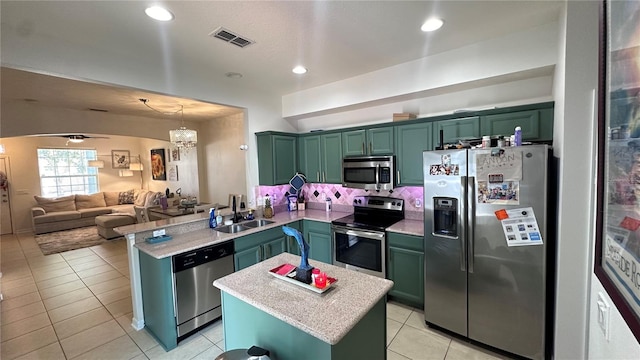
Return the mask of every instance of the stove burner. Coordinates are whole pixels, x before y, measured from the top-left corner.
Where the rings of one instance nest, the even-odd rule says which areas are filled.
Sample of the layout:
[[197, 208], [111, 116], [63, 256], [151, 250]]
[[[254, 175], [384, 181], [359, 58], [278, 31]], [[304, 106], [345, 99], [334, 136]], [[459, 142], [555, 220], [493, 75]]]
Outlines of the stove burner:
[[359, 196], [354, 199], [354, 214], [343, 217], [332, 221], [333, 225], [342, 226], [355, 229], [361, 229], [379, 231], [383, 231], [388, 227], [399, 221], [404, 220], [404, 208], [402, 199], [376, 196]]

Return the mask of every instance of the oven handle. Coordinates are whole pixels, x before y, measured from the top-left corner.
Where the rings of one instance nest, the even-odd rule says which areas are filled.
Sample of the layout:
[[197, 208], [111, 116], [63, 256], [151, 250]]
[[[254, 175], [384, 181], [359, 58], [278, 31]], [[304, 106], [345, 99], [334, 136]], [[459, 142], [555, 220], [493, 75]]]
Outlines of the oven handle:
[[385, 237], [385, 233], [383, 232], [373, 232], [362, 230], [354, 230], [338, 227], [333, 227], [332, 229], [335, 233], [339, 233], [354, 236], [376, 239], [384, 239]]

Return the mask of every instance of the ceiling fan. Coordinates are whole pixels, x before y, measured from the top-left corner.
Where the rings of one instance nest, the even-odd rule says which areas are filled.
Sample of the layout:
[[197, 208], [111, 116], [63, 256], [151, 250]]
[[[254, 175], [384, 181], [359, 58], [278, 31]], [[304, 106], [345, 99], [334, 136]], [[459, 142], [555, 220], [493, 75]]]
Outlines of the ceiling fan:
[[82, 143], [84, 140], [89, 139], [109, 139], [109, 137], [97, 136], [92, 136], [81, 134], [49, 134], [41, 136], [49, 136], [66, 138], [67, 140], [66, 146], [69, 142], [74, 143]]

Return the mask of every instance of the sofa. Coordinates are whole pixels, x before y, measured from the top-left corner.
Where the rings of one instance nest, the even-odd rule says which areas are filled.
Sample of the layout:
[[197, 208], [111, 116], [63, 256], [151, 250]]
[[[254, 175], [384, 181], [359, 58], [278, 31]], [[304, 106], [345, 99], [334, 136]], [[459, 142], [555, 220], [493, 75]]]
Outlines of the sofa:
[[135, 218], [134, 205], [147, 207], [159, 204], [160, 197], [163, 193], [145, 190], [130, 190], [121, 192], [100, 192], [88, 195], [72, 195], [55, 198], [46, 198], [39, 196], [34, 196], [36, 204], [31, 210], [33, 230], [35, 234], [39, 234], [95, 225], [95, 217], [102, 215], [115, 213], [128, 214]]

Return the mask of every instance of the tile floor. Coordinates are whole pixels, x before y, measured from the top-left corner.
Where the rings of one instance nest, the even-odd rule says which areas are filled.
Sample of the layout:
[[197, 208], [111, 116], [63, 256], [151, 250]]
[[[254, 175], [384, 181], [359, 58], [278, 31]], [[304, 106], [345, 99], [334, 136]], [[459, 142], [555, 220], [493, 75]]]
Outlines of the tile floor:
[[[0, 358], [5, 360], [16, 359], [215, 359], [225, 348], [220, 320], [184, 341], [174, 350], [167, 352], [145, 330], [135, 331], [130, 325], [132, 312], [126, 247], [124, 241], [115, 241], [93, 247], [44, 256], [30, 234], [0, 236], [0, 254], [1, 287], [4, 300], [0, 303], [1, 319]], [[411, 359], [496, 359], [505, 358], [426, 328], [420, 310], [389, 302], [387, 326], [387, 356], [388, 360]]]

